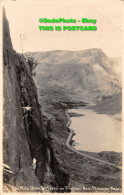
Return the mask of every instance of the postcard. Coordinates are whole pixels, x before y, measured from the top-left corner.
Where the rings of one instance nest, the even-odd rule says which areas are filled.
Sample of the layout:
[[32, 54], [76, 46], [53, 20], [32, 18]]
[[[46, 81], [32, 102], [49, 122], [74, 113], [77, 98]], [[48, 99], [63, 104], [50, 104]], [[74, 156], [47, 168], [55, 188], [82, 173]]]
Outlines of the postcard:
[[15, 1], [1, 1], [1, 8], [1, 88], [1, 160], [0, 164], [1, 182], [1, 194], [10, 194], [63, 193], [94, 193], [101, 194], [114, 193], [123, 194], [123, 121], [122, 107], [123, 71], [123, 43], [124, 19], [123, 15], [124, 1], [116, 0], [107, 1], [105, 0], [98, 0], [90, 1], [80, 0], [76, 1], [72, 0], [64, 1], [57, 0], [45, 1], [23, 1], [17, 0]]

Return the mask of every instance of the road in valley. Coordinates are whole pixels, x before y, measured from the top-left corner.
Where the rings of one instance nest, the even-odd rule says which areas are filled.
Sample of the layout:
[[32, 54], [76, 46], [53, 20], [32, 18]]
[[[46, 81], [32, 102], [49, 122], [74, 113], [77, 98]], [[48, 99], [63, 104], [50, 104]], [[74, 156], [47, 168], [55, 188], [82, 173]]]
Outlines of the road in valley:
[[[75, 134], [74, 131], [75, 130], [70, 129], [70, 132], [68, 137], [66, 141], [66, 145], [71, 151], [75, 152], [80, 155], [88, 158], [102, 163], [106, 164], [110, 166], [112, 166], [121, 170], [122, 168], [122, 167], [114, 165], [114, 164], [107, 162], [103, 160], [101, 160], [97, 158], [87, 155], [79, 151], [72, 147], [72, 145], [70, 145], [70, 141], [71, 141], [74, 134]], [[68, 120], [67, 124], [66, 125], [68, 128], [70, 126], [71, 122], [71, 120], [67, 111], [67, 109], [65, 112], [67, 116]]]

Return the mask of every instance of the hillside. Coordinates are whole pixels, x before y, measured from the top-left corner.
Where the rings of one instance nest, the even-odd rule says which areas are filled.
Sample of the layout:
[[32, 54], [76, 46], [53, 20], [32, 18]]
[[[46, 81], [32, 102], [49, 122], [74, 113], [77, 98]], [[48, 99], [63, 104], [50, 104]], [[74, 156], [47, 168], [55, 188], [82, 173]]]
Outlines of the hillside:
[[[121, 172], [110, 168], [105, 165], [102, 166], [101, 164], [83, 157], [69, 150], [65, 145], [67, 139], [69, 134], [69, 130], [66, 126], [67, 122], [67, 118], [65, 114], [65, 110], [69, 108], [74, 108], [79, 106], [84, 108], [97, 110], [97, 112], [112, 115], [116, 113], [121, 112], [121, 83], [119, 79], [120, 74], [118, 74], [114, 71], [113, 66], [119, 66], [118, 60], [108, 58], [104, 52], [100, 49], [88, 49], [90, 50], [78, 51], [60, 51], [62, 50], [43, 52], [35, 52], [31, 54], [38, 59], [39, 63], [36, 72], [36, 76], [34, 77], [38, 92], [39, 101], [42, 106], [43, 113], [45, 120], [49, 121], [48, 125], [50, 133], [49, 134], [55, 154], [57, 160], [62, 168], [62, 169], [66, 169], [69, 176], [69, 181], [68, 185], [69, 189], [76, 187], [81, 192], [82, 185], [89, 188], [92, 192], [91, 186], [103, 187], [107, 187], [114, 186], [121, 188]], [[113, 162], [112, 159], [116, 159], [121, 165], [121, 153], [110, 152], [106, 152], [101, 153], [94, 153], [86, 152], [91, 156], [106, 160], [106, 161]], [[72, 139], [72, 144], [74, 141]]]
[[95, 49], [91, 49], [80, 51], [65, 51], [61, 50], [44, 52], [35, 52], [31, 54], [38, 59], [39, 63], [37, 70], [37, 74], [35, 79], [38, 87], [42, 83], [47, 86], [50, 90], [55, 90], [55, 87], [61, 94], [61, 92], [66, 94], [64, 95], [73, 101], [79, 100], [80, 101], [85, 101], [89, 103], [93, 104], [99, 101], [101, 101], [103, 96], [111, 96], [121, 92], [121, 77], [120, 73], [121, 67], [121, 59], [117, 60], [118, 59], [112, 59], [108, 58], [104, 52], [100, 49], [93, 48]]

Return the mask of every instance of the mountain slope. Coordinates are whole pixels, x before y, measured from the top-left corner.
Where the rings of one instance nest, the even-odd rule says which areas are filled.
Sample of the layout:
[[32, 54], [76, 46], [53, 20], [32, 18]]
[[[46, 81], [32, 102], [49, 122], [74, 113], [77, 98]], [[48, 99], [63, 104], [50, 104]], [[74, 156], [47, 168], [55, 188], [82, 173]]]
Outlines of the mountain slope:
[[[68, 187], [77, 187], [79, 190], [82, 186], [82, 185], [90, 188], [92, 186], [103, 187], [104, 183], [104, 187], [113, 186], [120, 186], [120, 173], [111, 171], [103, 164], [103, 169], [100, 163], [91, 162], [89, 159], [85, 159], [79, 155], [68, 150], [65, 144], [67, 139], [69, 135], [69, 131], [66, 125], [68, 123], [67, 118], [65, 114], [65, 109], [81, 106], [81, 107], [88, 106], [93, 109], [97, 111], [102, 113], [102, 109], [105, 114], [115, 114], [115, 112], [120, 112], [122, 106], [118, 106], [118, 102], [120, 105], [121, 99], [121, 84], [117, 78], [115, 73], [112, 69], [112, 63], [110, 63], [109, 59], [104, 53], [101, 49], [90, 49], [90, 50], [71, 52], [73, 51], [60, 51], [38, 52], [33, 53], [34, 56], [37, 57], [40, 62], [37, 68], [35, 79], [38, 90], [39, 100], [41, 105], [42, 105], [44, 117], [49, 120], [50, 135], [52, 139], [52, 145], [54, 149], [56, 157], [61, 167], [66, 169], [69, 174], [69, 180]], [[115, 158], [116, 154], [105, 152], [106, 157], [108, 155], [112, 156], [112, 160]], [[94, 157], [94, 155], [99, 157], [99, 154], [95, 153], [90, 154]], [[107, 113], [106, 109], [109, 109], [109, 112]], [[71, 144], [75, 138], [73, 137]], [[114, 104], [116, 104], [116, 109], [114, 105]], [[82, 132], [84, 130], [82, 126]], [[113, 110], [110, 108], [113, 107]], [[94, 105], [95, 103], [96, 107]]]
[[[121, 86], [120, 73], [116, 72], [117, 67], [119, 63], [113, 59], [109, 59], [103, 51], [100, 49], [93, 48], [95, 49], [91, 49], [80, 51], [65, 51], [61, 50], [44, 52], [35, 52], [31, 54], [35, 57], [39, 59], [39, 66], [37, 67], [37, 71], [36, 80], [37, 84], [43, 83], [45, 85], [50, 89], [57, 88], [61, 88], [62, 92], [64, 90], [66, 94], [71, 95], [71, 99], [79, 98], [81, 100], [82, 98], [88, 101], [98, 101], [103, 96], [109, 96], [121, 92]], [[119, 66], [121, 68], [121, 62]]]

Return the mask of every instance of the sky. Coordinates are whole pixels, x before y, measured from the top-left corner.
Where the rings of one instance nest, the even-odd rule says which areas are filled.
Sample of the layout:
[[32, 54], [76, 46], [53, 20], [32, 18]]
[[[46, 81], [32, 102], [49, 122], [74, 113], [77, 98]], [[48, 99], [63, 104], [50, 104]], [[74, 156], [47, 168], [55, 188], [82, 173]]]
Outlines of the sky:
[[[10, 32], [14, 49], [18, 52], [22, 52], [22, 47], [24, 52], [39, 51], [62, 50], [72, 50], [74, 51], [87, 49], [92, 48], [100, 48], [110, 57], [117, 57], [122, 55], [122, 13], [123, 3], [122, 1], [114, 0], [105, 1], [100, 0], [94, 1], [96, 0], [88, 1], [83, 0], [77, 1], [72, 0], [64, 1], [37, 1], [26, 1], [19, 0], [15, 1], [6, 1], [3, 3], [6, 11], [6, 15], [9, 22], [10, 28]], [[84, 18], [93, 19], [97, 19], [97, 31], [42, 31], [39, 30], [38, 26], [42, 24], [37, 20], [40, 18], [50, 18], [48, 19], [56, 18], [60, 18], [71, 19], [69, 18], [78, 19]], [[76, 25], [89, 25], [87, 24], [77, 23]], [[24, 41], [21, 41], [20, 37], [24, 37]], [[72, 23], [67, 25], [72, 26], [76, 24]], [[55, 25], [51, 24], [45, 24], [45, 23], [41, 25]]]

